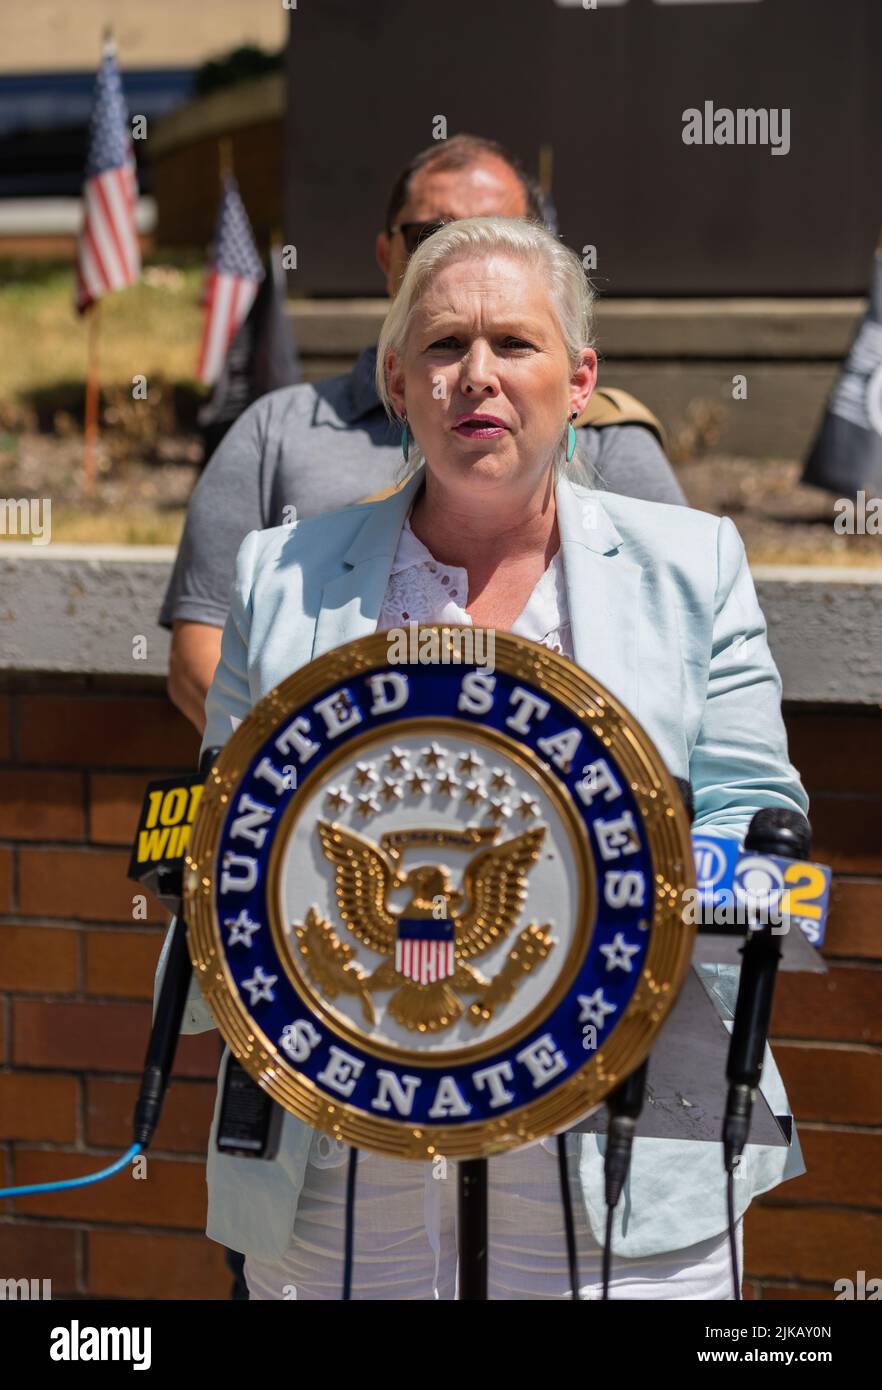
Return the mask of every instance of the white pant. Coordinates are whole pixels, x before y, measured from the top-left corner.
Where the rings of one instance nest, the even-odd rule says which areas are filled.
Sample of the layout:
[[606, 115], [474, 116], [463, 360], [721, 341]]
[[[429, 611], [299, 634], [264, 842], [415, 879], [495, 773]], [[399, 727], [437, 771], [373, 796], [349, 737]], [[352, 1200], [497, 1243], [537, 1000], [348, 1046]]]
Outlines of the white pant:
[[[456, 1164], [439, 1159], [435, 1164], [388, 1159], [361, 1152], [357, 1164], [352, 1298], [367, 1300], [454, 1300], [457, 1293], [456, 1203]], [[566, 1299], [571, 1296], [555, 1142], [552, 1138], [489, 1160], [488, 1299]], [[348, 1149], [318, 1135], [314, 1138], [288, 1252], [278, 1264], [245, 1257], [245, 1275], [251, 1299], [337, 1300], [341, 1297], [347, 1162]], [[681, 1249], [636, 1259], [613, 1258], [610, 1298], [725, 1300], [733, 1298], [727, 1234]], [[602, 1250], [589, 1229], [579, 1191], [573, 1191], [573, 1206], [582, 1299], [600, 1299]], [[737, 1222], [739, 1269], [742, 1261], [742, 1221]]]

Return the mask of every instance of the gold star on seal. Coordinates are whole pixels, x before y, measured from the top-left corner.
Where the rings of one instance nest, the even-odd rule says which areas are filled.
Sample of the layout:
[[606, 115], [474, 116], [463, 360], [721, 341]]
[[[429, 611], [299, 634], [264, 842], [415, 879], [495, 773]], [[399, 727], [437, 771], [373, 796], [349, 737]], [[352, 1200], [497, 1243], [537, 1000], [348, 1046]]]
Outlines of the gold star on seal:
[[425, 766], [432, 768], [436, 768], [442, 765], [442, 760], [446, 756], [445, 750], [433, 741], [429, 747], [422, 750], [422, 759]]
[[406, 785], [412, 794], [418, 795], [426, 793], [429, 789], [429, 784], [418, 772], [414, 772], [412, 776], [406, 781]]
[[486, 797], [486, 792], [484, 787], [476, 781], [472, 780], [466, 784], [465, 799], [469, 804], [474, 805], [480, 804]]
[[395, 772], [399, 771], [406, 772], [408, 769], [407, 756], [405, 751], [393, 745], [388, 755], [386, 761], [386, 765], [389, 770]]
[[473, 752], [470, 751], [459, 758], [458, 769], [461, 774], [469, 775], [478, 771], [482, 765], [481, 760], [475, 756]]
[[459, 782], [451, 772], [446, 771], [436, 781], [436, 789], [449, 797], [453, 797], [456, 788], [460, 786]]
[[372, 792], [359, 796], [357, 809], [359, 814], [365, 818], [380, 810], [380, 805], [375, 799]]
[[384, 800], [388, 802], [396, 799], [400, 799], [402, 795], [401, 784], [387, 777], [383, 779], [382, 795]]
[[518, 809], [521, 818], [526, 819], [539, 815], [539, 806], [537, 802], [528, 796], [523, 795], [519, 804]]
[[501, 791], [514, 786], [514, 780], [508, 772], [498, 768], [493, 769], [493, 775], [491, 784], [493, 788]]
[[354, 780], [361, 786], [365, 786], [377, 781], [377, 775], [370, 764], [362, 763], [356, 764], [356, 771], [354, 775]]
[[353, 798], [342, 788], [338, 787], [329, 789], [327, 796], [327, 803], [336, 810], [342, 809], [344, 805], [351, 804]]
[[492, 798], [487, 813], [491, 819], [500, 821], [507, 818], [511, 815], [511, 809], [507, 801], [501, 798]]

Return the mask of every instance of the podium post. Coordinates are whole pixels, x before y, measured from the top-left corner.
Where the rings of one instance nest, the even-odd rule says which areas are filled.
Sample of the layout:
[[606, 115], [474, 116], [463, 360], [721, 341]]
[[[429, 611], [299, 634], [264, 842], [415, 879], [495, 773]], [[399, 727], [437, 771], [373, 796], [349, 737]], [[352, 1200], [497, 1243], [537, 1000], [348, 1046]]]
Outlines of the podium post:
[[475, 1159], [460, 1161], [457, 1172], [458, 1194], [457, 1221], [457, 1241], [459, 1253], [459, 1300], [464, 1301], [487, 1301], [488, 1197], [488, 1159]]

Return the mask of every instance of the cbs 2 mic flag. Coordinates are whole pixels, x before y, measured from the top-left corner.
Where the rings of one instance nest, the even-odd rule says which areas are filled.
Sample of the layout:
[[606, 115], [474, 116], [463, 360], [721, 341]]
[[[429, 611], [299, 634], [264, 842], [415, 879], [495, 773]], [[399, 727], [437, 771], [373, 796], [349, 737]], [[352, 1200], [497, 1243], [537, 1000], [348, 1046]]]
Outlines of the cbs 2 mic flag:
[[805, 465], [803, 481], [848, 496], [863, 489], [875, 493], [882, 488], [882, 252], [876, 252], [868, 307], [829, 400], [821, 426]]
[[231, 343], [249, 311], [265, 272], [257, 251], [251, 226], [234, 177], [228, 173], [224, 178], [224, 189], [213, 242], [206, 289], [206, 313], [197, 371], [199, 379], [205, 384], [212, 384], [218, 379]]
[[76, 307], [80, 313], [106, 293], [122, 289], [136, 282], [140, 274], [141, 259], [136, 227], [137, 179], [124, 96], [113, 43], [107, 41], [95, 85], [83, 189], [83, 222], [78, 245]]

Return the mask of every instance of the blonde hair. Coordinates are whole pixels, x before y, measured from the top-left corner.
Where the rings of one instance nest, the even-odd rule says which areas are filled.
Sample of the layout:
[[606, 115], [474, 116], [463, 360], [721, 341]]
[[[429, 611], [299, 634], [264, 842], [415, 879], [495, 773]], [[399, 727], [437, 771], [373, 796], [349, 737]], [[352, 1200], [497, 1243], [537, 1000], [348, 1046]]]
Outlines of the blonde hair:
[[[507, 255], [543, 269], [548, 285], [550, 302], [558, 322], [571, 371], [577, 367], [582, 349], [594, 344], [594, 293], [577, 255], [537, 223], [522, 218], [474, 217], [449, 223], [428, 237], [412, 254], [400, 286], [388, 310], [378, 340], [375, 377], [377, 393], [391, 419], [397, 419], [386, 381], [386, 359], [390, 351], [400, 358], [404, 352], [414, 311], [436, 273], [443, 267], [471, 256]], [[565, 425], [554, 457], [555, 473], [566, 473], [592, 485], [584, 463], [565, 463], [567, 431]], [[414, 440], [402, 475], [409, 476], [424, 459]]]

